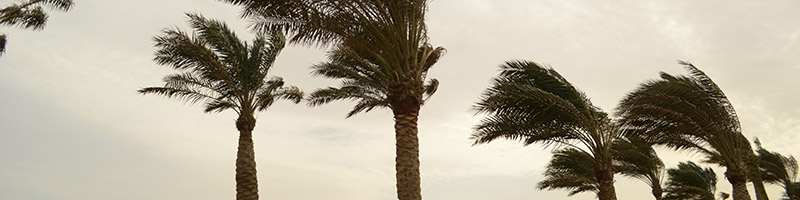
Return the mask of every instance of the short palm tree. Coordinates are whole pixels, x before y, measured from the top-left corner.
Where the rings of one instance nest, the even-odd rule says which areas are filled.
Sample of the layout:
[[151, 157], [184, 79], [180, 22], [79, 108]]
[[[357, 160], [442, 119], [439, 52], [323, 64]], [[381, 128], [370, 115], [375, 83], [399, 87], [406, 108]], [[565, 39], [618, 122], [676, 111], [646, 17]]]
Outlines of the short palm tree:
[[544, 173], [545, 179], [538, 183], [538, 189], [546, 189], [550, 190], [557, 189], [569, 190], [569, 196], [583, 192], [593, 192], [599, 195], [599, 185], [593, 171], [593, 157], [585, 152], [574, 148], [563, 148], [555, 151], [553, 156], [548, 164]]
[[797, 181], [798, 173], [798, 161], [792, 156], [787, 157], [776, 152], [769, 151], [763, 148], [759, 140], [755, 138], [756, 150], [760, 163], [759, 167], [765, 182], [772, 184], [779, 185], [784, 188], [787, 199], [792, 200], [800, 199], [800, 198], [794, 189]]
[[[28, 0], [17, 4], [13, 4], [2, 9], [0, 9], [0, 25], [11, 26], [16, 26], [27, 29], [39, 30], [43, 29], [49, 16], [44, 11], [43, 7], [48, 7], [52, 9], [63, 11], [69, 11], [73, 5], [73, 0]], [[5, 34], [0, 34], [0, 56], [5, 52], [5, 47], [7, 39]]]
[[220, 112], [233, 109], [238, 115], [235, 125], [239, 132], [239, 143], [236, 162], [236, 182], [237, 200], [258, 200], [258, 189], [255, 158], [252, 137], [252, 132], [256, 123], [255, 112], [264, 110], [280, 99], [290, 100], [297, 104], [304, 96], [297, 87], [285, 86], [282, 78], [275, 77], [268, 80], [267, 76], [277, 56], [284, 47], [286, 37], [278, 30], [270, 31], [268, 35], [258, 34], [252, 43], [242, 42], [225, 23], [215, 20], [209, 20], [198, 14], [187, 14], [191, 26], [196, 32], [190, 35], [180, 30], [164, 30], [163, 34], [154, 38], [157, 49], [154, 60], [158, 63], [184, 72], [164, 77], [165, 86], [161, 87], [147, 87], [138, 91], [142, 94], [155, 94], [191, 102], [205, 102], [205, 112]]
[[651, 192], [656, 200], [661, 200], [663, 195], [662, 183], [665, 171], [664, 164], [655, 151], [651, 144], [638, 137], [629, 136], [629, 137], [615, 141], [612, 147], [612, 153], [615, 163], [615, 171], [620, 174], [643, 181], [651, 188]]
[[692, 162], [682, 162], [678, 164], [677, 168], [672, 168], [667, 170], [668, 178], [666, 184], [666, 193], [663, 199], [666, 200], [714, 200], [717, 180], [716, 174], [714, 172], [711, 168], [703, 168]]
[[384, 1], [380, 0], [343, 1], [337, 0], [295, 1], [231, 0], [222, 0], [233, 4], [244, 6], [244, 15], [255, 21], [254, 27], [259, 30], [274, 28], [282, 28], [293, 35], [291, 42], [309, 44], [337, 46], [329, 56], [329, 62], [315, 66], [315, 74], [342, 80], [342, 86], [318, 90], [310, 95], [310, 105], [317, 105], [336, 100], [353, 100], [358, 101], [353, 111], [349, 115], [379, 107], [387, 107], [391, 109], [395, 118], [397, 196], [401, 200], [421, 200], [418, 134], [417, 124], [419, 111], [426, 98], [435, 91], [438, 82], [433, 80], [426, 84], [426, 77], [429, 70], [444, 52], [444, 48], [434, 48], [428, 43], [427, 28], [425, 21], [428, 0]]
[[607, 115], [591, 103], [588, 98], [568, 81], [552, 68], [542, 66], [536, 63], [527, 61], [510, 61], [501, 66], [501, 72], [499, 76], [493, 79], [493, 83], [482, 96], [475, 108], [479, 114], [483, 113], [488, 115], [475, 127], [475, 132], [472, 136], [476, 144], [488, 143], [500, 138], [520, 141], [527, 145], [536, 143], [565, 145], [584, 152], [592, 157], [592, 167], [594, 175], [598, 183], [598, 197], [602, 200], [616, 199], [613, 176], [614, 172], [611, 151], [612, 144], [619, 136], [618, 132]]
[[629, 130], [651, 142], [677, 149], [684, 149], [693, 150], [712, 158], [718, 159], [720, 164], [728, 169], [724, 174], [733, 187], [733, 200], [750, 200], [746, 186], [747, 178], [747, 168], [745, 162], [750, 152], [748, 143], [742, 134], [738, 118], [732, 105], [720, 88], [703, 72], [690, 63], [680, 62], [690, 71], [690, 76], [675, 76], [661, 72], [661, 79], [646, 82], [633, 92], [628, 95], [619, 105], [618, 110], [621, 125], [625, 130]]

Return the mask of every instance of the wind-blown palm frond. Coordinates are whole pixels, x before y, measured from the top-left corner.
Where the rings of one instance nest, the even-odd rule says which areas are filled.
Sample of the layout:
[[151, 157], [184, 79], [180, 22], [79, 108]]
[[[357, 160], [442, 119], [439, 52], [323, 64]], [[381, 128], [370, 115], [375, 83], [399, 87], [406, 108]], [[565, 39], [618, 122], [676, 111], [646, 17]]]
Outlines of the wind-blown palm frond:
[[[331, 87], [317, 90], [308, 96], [308, 105], [313, 106], [317, 106], [334, 101], [343, 100], [351, 100], [357, 102], [353, 109], [346, 115], [349, 117], [361, 112], [367, 112], [379, 107], [391, 107], [389, 96], [396, 96], [395, 99], [401, 98], [396, 89], [391, 89], [393, 85], [402, 84], [422, 84], [422, 82], [413, 82], [399, 83], [395, 81], [396, 77], [392, 77], [392, 72], [388, 72], [374, 61], [368, 59], [360, 58], [357, 53], [350, 47], [341, 45], [329, 52], [328, 57], [329, 61], [312, 66], [312, 74], [318, 76], [323, 76], [327, 78], [342, 79], [341, 87]], [[420, 86], [416, 87], [410, 92], [414, 99], [421, 104], [435, 93], [438, 88], [439, 81], [431, 78], [428, 82]], [[441, 53], [433, 53], [434, 55], [427, 56], [432, 61], [426, 62], [428, 69], [437, 60]], [[424, 53], [426, 46], [419, 50]], [[444, 51], [442, 49], [435, 51]], [[424, 75], [421, 80], [425, 79]]]
[[[0, 25], [11, 26], [15, 26], [26, 29], [40, 30], [45, 28], [49, 15], [45, 12], [43, 7], [47, 7], [53, 9], [68, 12], [74, 4], [72, 0], [29, 0], [17, 4], [13, 4], [1, 9], [0, 10]], [[0, 56], [5, 52], [6, 36], [3, 34], [0, 39]]]
[[667, 169], [668, 179], [666, 183], [667, 186], [665, 192], [664, 200], [714, 200], [714, 196], [716, 188], [716, 184], [717, 180], [716, 175], [711, 168], [706, 168], [704, 169], [692, 162], [680, 162], [676, 168]]
[[564, 148], [556, 151], [547, 166], [544, 176], [544, 180], [538, 183], [538, 189], [549, 189], [547, 190], [561, 189], [569, 191], [569, 196], [583, 192], [599, 192], [599, 184], [595, 177], [593, 169], [594, 158], [585, 152], [574, 148]]
[[734, 199], [738, 200], [749, 198], [745, 186], [747, 179], [746, 161], [751, 152], [746, 138], [742, 135], [737, 116], [730, 102], [718, 86], [703, 72], [693, 65], [686, 62], [680, 62], [690, 71], [690, 76], [675, 76], [661, 72], [661, 79], [645, 82], [637, 89], [629, 94], [618, 106], [617, 113], [620, 118], [620, 124], [626, 133], [640, 136], [649, 142], [677, 149], [692, 150], [706, 155], [708, 160], [719, 164], [727, 168], [726, 177], [734, 186]]
[[800, 194], [793, 190], [797, 181], [798, 173], [798, 161], [792, 156], [784, 156], [777, 152], [769, 151], [763, 148], [761, 142], [756, 138], [754, 141], [758, 158], [760, 160], [759, 165], [759, 170], [762, 174], [764, 182], [776, 185], [783, 187], [785, 191], [784, 196], [791, 200], [798, 199], [797, 195]]
[[614, 169], [612, 161], [611, 150], [612, 143], [618, 138], [620, 133], [605, 113], [591, 103], [588, 98], [555, 70], [530, 61], [510, 61], [501, 66], [501, 71], [499, 76], [493, 79], [493, 83], [484, 93], [475, 107], [477, 114], [487, 114], [475, 128], [471, 138], [476, 145], [491, 142], [499, 138], [520, 141], [525, 145], [537, 143], [568, 146], [577, 151], [581, 151], [591, 157], [591, 165], [585, 166], [593, 169], [593, 175], [598, 182], [598, 195], [602, 200], [609, 199], [617, 199], [613, 187], [613, 177]]
[[615, 141], [611, 149], [615, 164], [615, 172], [625, 176], [641, 180], [650, 186], [653, 194], [656, 199], [661, 199], [663, 191], [661, 187], [665, 172], [664, 164], [651, 145], [640, 138], [632, 136], [629, 137]]

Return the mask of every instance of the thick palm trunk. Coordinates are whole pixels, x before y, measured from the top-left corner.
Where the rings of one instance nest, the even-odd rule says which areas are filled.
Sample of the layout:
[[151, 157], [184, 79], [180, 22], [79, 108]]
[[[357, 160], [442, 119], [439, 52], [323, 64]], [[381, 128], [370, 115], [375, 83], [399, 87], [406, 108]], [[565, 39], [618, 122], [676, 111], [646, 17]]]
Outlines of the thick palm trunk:
[[240, 132], [239, 139], [236, 163], [236, 173], [235, 177], [236, 183], [236, 200], [256, 200], [259, 198], [258, 193], [257, 175], [255, 157], [252, 135], [252, 131], [256, 121], [252, 115], [243, 114], [237, 119], [236, 124], [237, 128]]
[[419, 153], [418, 131], [417, 126], [419, 108], [419, 104], [415, 105], [404, 106], [393, 109], [395, 121], [396, 141], [396, 177], [397, 195], [399, 200], [421, 200], [421, 187]]
[[611, 156], [607, 155], [608, 156], [597, 156], [597, 159], [600, 159], [600, 162], [596, 164], [595, 175], [599, 184], [599, 188], [598, 195], [599, 200], [616, 200], [617, 198], [614, 185], [614, 173]]
[[732, 169], [728, 168], [725, 175], [728, 180], [732, 186], [732, 192], [733, 200], [751, 200], [750, 196], [746, 186], [747, 177], [745, 171], [741, 169]]

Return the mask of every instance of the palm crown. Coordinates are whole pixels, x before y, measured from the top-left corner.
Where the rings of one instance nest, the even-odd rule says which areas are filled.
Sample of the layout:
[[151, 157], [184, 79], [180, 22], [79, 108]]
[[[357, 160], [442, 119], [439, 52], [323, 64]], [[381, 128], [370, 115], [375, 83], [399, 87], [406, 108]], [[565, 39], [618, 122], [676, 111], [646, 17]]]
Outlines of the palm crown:
[[749, 198], [745, 186], [747, 178], [745, 163], [747, 156], [751, 154], [747, 140], [743, 137], [737, 115], [726, 95], [722, 91], [704, 72], [687, 62], [681, 62], [690, 72], [691, 76], [674, 76], [661, 72], [661, 79], [644, 83], [621, 102], [618, 108], [618, 114], [621, 118], [620, 121], [626, 132], [639, 135], [651, 142], [678, 149], [690, 149], [704, 154], [713, 161], [717, 162], [728, 169], [725, 175], [734, 186], [734, 199], [739, 200]]
[[296, 103], [302, 99], [303, 93], [295, 86], [286, 87], [282, 78], [276, 77], [266, 80], [267, 75], [277, 56], [284, 46], [285, 42], [283, 34], [278, 31], [273, 31], [266, 35], [258, 34], [251, 44], [240, 41], [236, 35], [222, 22], [214, 20], [209, 20], [197, 14], [186, 14], [190, 19], [190, 26], [198, 32], [192, 36], [180, 30], [165, 30], [163, 35], [154, 38], [158, 50], [154, 59], [158, 64], [170, 66], [186, 72], [169, 75], [164, 78], [165, 85], [161, 87], [147, 87], [138, 91], [143, 94], [157, 94], [192, 102], [201, 101], [205, 103], [205, 112], [218, 112], [231, 109], [240, 114], [247, 114], [251, 115], [256, 111], [265, 109], [278, 99], [292, 100]]
[[597, 180], [600, 184], [599, 195], [601, 199], [617, 199], [613, 187], [613, 168], [610, 150], [612, 144], [619, 136], [618, 132], [607, 115], [591, 103], [588, 98], [568, 81], [552, 68], [543, 67], [536, 63], [525, 61], [510, 61], [501, 66], [501, 73], [483, 95], [475, 108], [480, 113], [489, 114], [475, 128], [476, 132], [472, 136], [476, 144], [487, 143], [499, 138], [522, 141], [526, 145], [537, 143], [566, 145], [592, 156], [594, 172]]

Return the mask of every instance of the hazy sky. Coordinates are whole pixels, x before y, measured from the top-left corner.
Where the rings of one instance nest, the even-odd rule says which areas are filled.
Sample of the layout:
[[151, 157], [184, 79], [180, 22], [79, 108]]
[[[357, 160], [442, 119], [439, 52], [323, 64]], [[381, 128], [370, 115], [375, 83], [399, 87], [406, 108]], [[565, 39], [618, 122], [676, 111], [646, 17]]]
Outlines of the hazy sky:
[[[657, 78], [658, 72], [685, 73], [676, 60], [690, 60], [712, 77], [729, 96], [740, 116], [745, 136], [760, 138], [767, 149], [800, 156], [800, 113], [798, 88], [800, 84], [800, 0], [747, 1], [659, 1], [622, 0], [612, 1], [537, 0], [434, 0], [430, 6], [428, 20], [431, 42], [449, 50], [429, 75], [442, 81], [438, 93], [423, 107], [419, 123], [423, 196], [429, 200], [453, 200], [594, 199], [590, 193], [567, 197], [565, 191], [538, 191], [535, 187], [553, 150], [539, 145], [523, 146], [515, 142], [501, 141], [472, 147], [468, 138], [478, 119], [470, 109], [504, 60], [523, 59], [549, 64], [607, 111], [612, 112], [617, 102], [642, 81]], [[161, 85], [161, 77], [173, 71], [151, 61], [154, 49], [151, 38], [166, 27], [186, 28], [184, 12], [196, 12], [228, 22], [242, 38], [251, 39], [246, 20], [238, 18], [240, 9], [214, 0], [76, 0], [74, 9], [67, 13], [53, 12], [44, 32], [2, 27], [0, 31], [8, 35], [7, 53], [0, 57], [0, 200], [52, 200], [231, 199], [235, 196], [234, 166], [237, 137], [234, 113], [204, 114], [200, 105], [192, 105], [161, 97], [138, 95], [135, 91], [141, 87]], [[391, 112], [380, 110], [344, 119], [353, 104], [346, 101], [314, 108], [282, 102], [259, 114], [254, 137], [262, 199], [303, 200], [360, 200], [395, 199], [394, 176], [394, 141]], [[324, 61], [324, 49], [289, 45], [279, 57], [272, 73], [307, 91], [338, 83], [309, 75], [311, 64]], [[619, 199], [651, 199], [648, 187], [642, 182], [617, 175], [616, 188]], [[669, 168], [678, 162], [701, 159], [692, 153], [658, 149]], [[719, 177], [718, 191], [731, 191], [721, 168], [714, 168]], [[777, 186], [768, 186], [771, 199], [778, 199], [782, 192]], [[1, 0], [3, 6], [17, 1]]]

